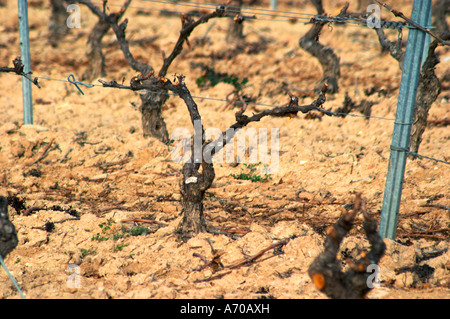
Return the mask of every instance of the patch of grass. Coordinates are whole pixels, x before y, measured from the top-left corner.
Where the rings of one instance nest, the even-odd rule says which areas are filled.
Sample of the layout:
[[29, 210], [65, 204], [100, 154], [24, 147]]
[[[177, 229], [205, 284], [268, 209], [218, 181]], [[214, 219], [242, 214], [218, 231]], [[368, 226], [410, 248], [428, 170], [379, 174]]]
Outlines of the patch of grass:
[[110, 218], [110, 219], [106, 220], [108, 221], [104, 223], [100, 223], [99, 226], [102, 230], [103, 234], [104, 233], [111, 229], [111, 225], [115, 223], [115, 221], [114, 220]]
[[243, 78], [243, 80], [241, 82], [236, 76], [232, 75], [231, 76], [227, 76], [223, 81], [225, 83], [231, 84], [237, 91], [239, 91], [243, 90], [245, 86], [248, 82], [248, 78]]
[[241, 81], [236, 75], [230, 75], [226, 73], [218, 73], [213, 69], [207, 68], [202, 76], [198, 77], [196, 81], [197, 86], [201, 88], [213, 87], [222, 82], [225, 83], [231, 84], [236, 90], [241, 91], [248, 82], [248, 78], [243, 78]]
[[98, 253], [94, 250], [86, 249], [83, 248], [81, 248], [79, 249], [82, 255], [82, 259], [83, 258], [89, 255], [95, 255]]
[[119, 239], [124, 238], [130, 236], [137, 236], [144, 235], [144, 236], [153, 231], [147, 227], [143, 226], [138, 226], [128, 229], [122, 226], [121, 231], [115, 233], [110, 236], [105, 236], [105, 233], [111, 229], [111, 225], [116, 222], [108, 219], [108, 222], [99, 224], [99, 226], [102, 230], [102, 232], [95, 235], [92, 239], [100, 242], [105, 241], [111, 239], [115, 241]]
[[124, 247], [128, 246], [127, 245], [123, 243], [119, 244], [114, 247], [114, 252], [118, 251], [122, 251]]
[[116, 233], [112, 235], [112, 239], [115, 241], [122, 238], [126, 237], [127, 234], [124, 232], [119, 232], [117, 233]]
[[272, 177], [266, 174], [263, 176], [256, 174], [255, 173], [257, 169], [257, 167], [262, 163], [259, 163], [255, 164], [244, 164], [246, 171], [244, 171], [244, 168], [241, 168], [242, 173], [238, 174], [229, 174], [236, 179], [245, 180], [249, 180], [253, 182], [266, 182], [271, 179], [272, 179]]
[[126, 230], [131, 236], [135, 236], [146, 235], [150, 232], [150, 229], [148, 227], [144, 226], [137, 226], [130, 229]]
[[102, 230], [101, 233], [98, 233], [94, 236], [93, 236], [91, 240], [94, 240], [99, 241], [99, 242], [108, 240], [109, 238], [104, 236], [103, 234], [104, 234], [109, 230], [111, 229], [111, 225], [115, 223], [115, 221], [114, 220], [110, 218], [105, 223], [101, 223], [98, 225], [101, 229]]
[[95, 240], [100, 242], [105, 241], [109, 239], [108, 237], [103, 236], [102, 237], [100, 233], [97, 233], [96, 235], [91, 238], [91, 240]]

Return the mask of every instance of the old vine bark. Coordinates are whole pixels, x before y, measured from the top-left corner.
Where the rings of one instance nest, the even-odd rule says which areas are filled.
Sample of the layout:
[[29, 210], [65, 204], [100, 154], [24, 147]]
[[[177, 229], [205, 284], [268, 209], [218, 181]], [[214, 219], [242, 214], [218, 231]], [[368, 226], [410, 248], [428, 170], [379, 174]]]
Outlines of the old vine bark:
[[[441, 84], [435, 73], [435, 67], [440, 61], [435, 51], [439, 44], [439, 40], [436, 39], [430, 44], [427, 58], [422, 66], [418, 86], [412, 126], [409, 144], [410, 151], [418, 153], [419, 148], [422, 141], [422, 137], [427, 125], [428, 114], [432, 104], [435, 102], [441, 91]], [[384, 50], [390, 52], [391, 56], [399, 62], [400, 69], [403, 69], [403, 64], [405, 53], [401, 47], [401, 43], [393, 42], [387, 39], [383, 30], [380, 28], [376, 30], [380, 44]], [[440, 34], [440, 38], [444, 40], [450, 39], [450, 32], [445, 32]], [[417, 157], [410, 155], [411, 159]]]
[[237, 42], [241, 41], [244, 37], [243, 32], [243, 24], [241, 20], [239, 20], [239, 17], [241, 13], [241, 7], [243, 3], [243, 0], [233, 0], [230, 4], [233, 8], [233, 14], [235, 14], [235, 18], [234, 19], [230, 19], [228, 23], [228, 31], [226, 35], [226, 39], [227, 43]]
[[[329, 227], [327, 231], [327, 236], [324, 243], [324, 250], [311, 264], [308, 270], [309, 275], [317, 289], [331, 298], [336, 299], [358, 299], [363, 298], [371, 289], [368, 284], [369, 278], [372, 274], [367, 267], [371, 265], [376, 265], [384, 254], [386, 248], [385, 244], [377, 231], [377, 222], [367, 214], [365, 201], [361, 198], [361, 194], [357, 194], [352, 209], [344, 213], [334, 225]], [[343, 239], [353, 226], [355, 218], [358, 212], [362, 213], [364, 219], [363, 226], [368, 240], [371, 246], [369, 252], [363, 251], [360, 255], [360, 259], [355, 261], [351, 259], [346, 260], [349, 269], [345, 272], [342, 271], [341, 260], [337, 259], [338, 251]]]
[[[319, 36], [326, 22], [320, 21], [316, 21], [313, 17], [312, 21], [313, 23], [309, 31], [300, 39], [299, 46], [312, 55], [317, 58], [323, 69], [323, 76], [322, 78], [316, 87], [316, 92], [325, 82], [329, 88], [328, 93], [336, 93], [338, 90], [338, 83], [340, 76], [340, 60], [339, 58], [330, 47], [324, 45], [318, 42]], [[322, 5], [322, 0], [310, 0], [316, 8], [319, 15], [323, 15], [325, 12]]]
[[83, 74], [82, 77], [83, 80], [91, 80], [96, 78], [106, 76], [105, 67], [105, 58], [102, 49], [101, 42], [103, 38], [110, 29], [110, 24], [102, 19], [99, 19], [90, 34], [87, 42], [86, 57], [90, 62], [90, 65]]
[[69, 29], [66, 24], [67, 16], [67, 5], [66, 1], [60, 0], [50, 0], [51, 9], [51, 13], [48, 27], [49, 35], [48, 39], [49, 43], [52, 47], [56, 47], [61, 39], [68, 33]]
[[[340, 59], [336, 54], [333, 49], [319, 42], [319, 38], [324, 26], [328, 23], [314, 17], [311, 19], [312, 25], [310, 29], [299, 41], [299, 46], [312, 55], [317, 58], [323, 69], [323, 74], [322, 78], [316, 86], [315, 91], [319, 92], [323, 84], [328, 84], [328, 93], [337, 93], [339, 89], [339, 80], [341, 75], [340, 66]], [[366, 12], [358, 13], [351, 13], [347, 12], [349, 5], [348, 1], [335, 18], [359, 18], [368, 16]], [[325, 11], [322, 4], [322, 0], [311, 0], [317, 11], [319, 16], [325, 16]]]
[[[413, 119], [413, 125], [411, 129], [410, 141], [409, 142], [409, 147], [412, 152], [418, 153], [420, 145], [423, 139], [423, 134], [426, 128], [429, 111], [432, 105], [438, 97], [441, 91], [441, 84], [435, 73], [435, 66], [439, 63], [439, 59], [435, 52], [438, 43], [437, 39], [430, 44], [428, 52], [428, 56], [422, 67], [421, 74], [420, 74]], [[448, 32], [440, 37], [444, 39], [450, 39], [450, 32]]]
[[[118, 21], [124, 13], [132, 0], [126, 1], [119, 12], [107, 15], [104, 7], [102, 11], [89, 0], [77, 0], [77, 2], [86, 5], [99, 19], [89, 37], [87, 53], [94, 61], [92, 71], [88, 71], [84, 77], [92, 78], [100, 76], [104, 76], [104, 57], [101, 48], [101, 40], [111, 27], [112, 27], [124, 56], [131, 68], [142, 74], [147, 74], [153, 70], [152, 66], [146, 64], [139, 61], [135, 60], [129, 49], [129, 45], [125, 37], [125, 30], [127, 26], [128, 20], [123, 21], [119, 26]], [[168, 98], [167, 91], [162, 89], [162, 90], [140, 95], [141, 103], [140, 108], [143, 133], [143, 137], [154, 137], [164, 143], [169, 143], [169, 136], [165, 122], [162, 116], [162, 107]], [[151, 85], [151, 80], [145, 80], [150, 82], [147, 84]]]

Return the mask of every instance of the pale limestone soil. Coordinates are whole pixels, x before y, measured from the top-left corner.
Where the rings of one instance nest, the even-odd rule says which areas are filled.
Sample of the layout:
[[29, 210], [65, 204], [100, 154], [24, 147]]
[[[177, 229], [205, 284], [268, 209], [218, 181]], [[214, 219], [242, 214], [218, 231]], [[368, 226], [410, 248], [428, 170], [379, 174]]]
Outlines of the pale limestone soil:
[[[222, 234], [201, 234], [182, 245], [172, 234], [180, 214], [179, 173], [181, 165], [172, 161], [170, 149], [156, 140], [143, 138], [138, 107], [140, 100], [136, 93], [95, 87], [83, 88], [83, 97], [72, 84], [41, 80], [42, 89], [33, 88], [34, 126], [22, 126], [21, 79], [13, 75], [0, 74], [2, 84], [0, 116], [0, 195], [24, 198], [27, 207], [49, 208], [24, 217], [10, 207], [11, 218], [18, 230], [20, 245], [6, 258], [6, 263], [28, 298], [251, 298], [265, 297], [286, 298], [325, 298], [314, 287], [307, 273], [308, 266], [322, 249], [324, 229], [339, 219], [342, 204], [351, 202], [353, 191], [361, 191], [368, 201], [368, 208], [376, 219], [380, 216], [393, 121], [349, 117], [308, 120], [301, 113], [295, 118], [267, 118], [250, 126], [255, 129], [279, 130], [279, 167], [268, 182], [239, 181], [229, 174], [240, 174], [244, 164], [215, 163], [216, 179], [205, 200], [206, 216], [211, 226], [250, 231], [244, 236], [234, 239]], [[223, 99], [233, 88], [223, 82], [212, 88], [200, 89], [195, 82], [203, 71], [194, 63], [202, 63], [222, 72], [249, 79], [245, 92], [261, 104], [282, 105], [289, 102], [285, 87], [295, 94], [312, 88], [321, 75], [319, 63], [298, 47], [298, 40], [310, 27], [301, 23], [283, 23], [252, 22], [245, 26], [246, 40], [255, 42], [264, 37], [270, 40], [265, 50], [255, 54], [240, 54], [232, 58], [212, 61], [210, 54], [228, 50], [233, 46], [224, 42], [227, 25], [226, 20], [218, 20], [209, 33], [211, 44], [189, 48], [173, 63], [168, 75], [183, 73], [192, 95]], [[433, 202], [449, 206], [449, 168], [441, 163], [407, 160], [398, 234], [401, 244], [386, 240], [387, 252], [380, 264], [382, 287], [371, 292], [368, 298], [450, 298], [449, 252], [416, 264], [424, 252], [448, 248], [448, 240], [442, 232], [435, 237], [407, 237], [418, 228], [449, 228], [449, 215], [447, 210], [423, 206], [428, 199], [438, 198]], [[336, 27], [324, 29], [321, 41], [333, 47], [341, 58], [342, 72], [340, 93], [328, 97], [325, 107], [336, 110], [342, 103], [346, 91], [355, 101], [355, 77], [360, 98], [365, 98], [363, 89], [382, 88], [391, 91], [386, 97], [374, 95], [368, 98], [377, 101], [371, 115], [394, 119], [401, 74], [397, 63], [388, 55], [381, 56], [373, 30]], [[79, 77], [90, 64], [84, 57], [85, 41], [96, 19], [83, 8], [82, 29], [72, 31], [58, 48], [49, 48], [46, 41], [49, 8], [45, 5], [30, 6], [32, 66], [35, 75], [64, 79], [71, 73]], [[136, 40], [157, 35], [152, 43], [132, 47], [135, 57], [160, 68], [162, 50], [167, 54], [175, 42], [181, 22], [175, 17], [161, 17], [156, 11], [145, 17], [131, 8], [126, 15], [129, 19], [128, 33]], [[221, 261], [225, 266], [252, 255], [278, 240], [294, 236], [277, 256], [268, 251], [260, 261], [234, 269], [220, 278], [204, 281], [214, 274], [211, 268], [196, 271], [204, 262], [193, 253], [213, 258], [208, 238], [215, 249], [223, 250]], [[0, 27], [0, 59], [6, 67], [20, 52], [16, 2], [10, 1], [0, 9], [1, 16], [6, 18]], [[205, 127], [223, 130], [233, 123], [235, 109], [223, 110], [224, 102], [198, 99], [198, 103]], [[108, 73], [104, 80], [128, 81], [134, 74], [127, 65], [110, 32], [104, 39]], [[448, 126], [427, 128], [420, 151], [423, 155], [450, 160]], [[177, 128], [191, 128], [185, 105], [178, 98], [170, 97], [164, 115], [170, 134]], [[120, 237], [122, 226], [133, 227], [131, 223], [120, 223], [125, 218], [151, 218], [161, 225], [146, 225], [152, 230], [146, 235]], [[367, 245], [359, 219], [355, 228], [344, 241], [342, 251], [351, 256]], [[430, 119], [449, 118], [448, 91], [444, 91], [430, 110]], [[4, 271], [0, 271], [0, 297], [19, 298]], [[69, 289], [68, 264], [79, 264], [81, 276], [79, 289]], [[448, 50], [439, 47], [442, 61], [435, 72], [442, 78], [450, 69]], [[422, 281], [415, 272], [404, 270], [426, 265], [434, 269], [433, 273]], [[50, 141], [59, 146], [43, 160], [31, 165], [42, 153]], [[82, 218], [75, 220], [66, 213], [51, 208], [55, 205], [76, 210]], [[343, 4], [342, 0], [324, 4], [335, 14]], [[208, 25], [203, 25], [192, 34], [191, 42], [205, 34]], [[48, 222], [53, 222], [56, 228], [50, 233], [41, 228]], [[31, 169], [39, 169], [41, 177], [29, 175]], [[300, 98], [302, 104], [311, 103], [312, 97]], [[118, 162], [107, 170], [101, 164]], [[401, 9], [410, 13], [410, 5], [404, 4]], [[313, 8], [306, 6], [301, 10], [313, 13]], [[104, 242], [92, 238], [105, 237]]]

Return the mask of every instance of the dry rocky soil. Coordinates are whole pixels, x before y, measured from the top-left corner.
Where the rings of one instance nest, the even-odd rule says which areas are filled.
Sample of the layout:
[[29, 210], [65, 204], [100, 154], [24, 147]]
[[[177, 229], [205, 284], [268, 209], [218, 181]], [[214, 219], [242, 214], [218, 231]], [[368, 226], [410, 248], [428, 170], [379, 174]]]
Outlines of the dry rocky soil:
[[[173, 233], [180, 220], [180, 164], [173, 160], [172, 151], [177, 143], [168, 146], [153, 138], [144, 138], [141, 125], [139, 93], [108, 88], [80, 86], [84, 96], [69, 82], [40, 79], [41, 88], [33, 87], [34, 125], [23, 125], [21, 77], [11, 74], [1, 74], [0, 143], [0, 195], [10, 198], [9, 214], [18, 231], [19, 245], [4, 261], [28, 299], [67, 298], [237, 299], [244, 298], [318, 299], [327, 297], [315, 288], [307, 272], [309, 265], [322, 250], [327, 228], [341, 216], [344, 204], [352, 203], [355, 192], [362, 192], [372, 218], [380, 219], [393, 125], [396, 110], [401, 74], [398, 64], [389, 54], [381, 54], [375, 31], [364, 27], [336, 25], [324, 28], [319, 41], [333, 48], [341, 60], [340, 91], [327, 97], [325, 109], [338, 110], [342, 105], [346, 94], [358, 104], [363, 98], [373, 102], [372, 115], [381, 118], [309, 116], [299, 114], [293, 118], [266, 118], [249, 126], [243, 133], [261, 135], [268, 131], [269, 148], [276, 146], [269, 134], [279, 132], [279, 161], [273, 172], [263, 171], [276, 161], [251, 164], [250, 159], [233, 164], [216, 157], [214, 183], [207, 193], [204, 204], [208, 226], [217, 232], [202, 233], [183, 244]], [[225, 41], [228, 28], [228, 19], [216, 19], [195, 29], [183, 51], [170, 68], [168, 75], [183, 74], [193, 96], [213, 99], [196, 99], [205, 128], [225, 129], [234, 123], [236, 108], [222, 101], [233, 89], [233, 84], [223, 82], [213, 83], [204, 76], [203, 88], [198, 85], [207, 68], [246, 83], [242, 92], [257, 105], [248, 105], [247, 114], [289, 102], [288, 90], [300, 98], [300, 104], [309, 104], [315, 98], [309, 93], [321, 77], [321, 65], [298, 45], [299, 38], [311, 27], [302, 20], [296, 22], [268, 16], [272, 21], [247, 21], [244, 26], [245, 44], [239, 51], [236, 44]], [[372, 290], [366, 297], [374, 299], [437, 299], [450, 297], [450, 260], [449, 241], [450, 171], [448, 165], [424, 159], [407, 159], [396, 241], [385, 239], [387, 250], [380, 263], [381, 287]], [[64, 80], [71, 73], [78, 79], [91, 65], [85, 54], [87, 37], [97, 19], [83, 6], [81, 10], [81, 27], [73, 30], [54, 47], [48, 44], [48, 24], [50, 9], [48, 1], [31, 1], [29, 9], [31, 64], [34, 75]], [[125, 15], [129, 20], [127, 32], [131, 49], [136, 58], [159, 69], [175, 43], [181, 25], [179, 15], [161, 14], [161, 9], [174, 10], [173, 6], [134, 1]], [[0, 10], [0, 66], [12, 66], [12, 60], [20, 55], [17, 2], [10, 0]], [[102, 79], [128, 82], [136, 73], [128, 66], [110, 30], [103, 40], [107, 74]], [[442, 61], [435, 70], [445, 87], [431, 109], [428, 120], [449, 119], [450, 51], [441, 46], [437, 51]], [[438, 159], [450, 161], [449, 127], [429, 124], [419, 152]], [[178, 129], [192, 129], [185, 103], [172, 95], [164, 107], [163, 113], [170, 135]], [[359, 216], [354, 227], [343, 241], [339, 255], [344, 272], [348, 267], [346, 260], [368, 246]], [[0, 273], [0, 298], [21, 298], [3, 269]], [[270, 249], [258, 258], [231, 269], [230, 265], [252, 256], [280, 240], [289, 238], [287, 244], [276, 250]], [[295, 0], [293, 5], [280, 4], [280, 10], [315, 13], [313, 6]], [[345, 1], [324, 1], [326, 11], [335, 16]], [[408, 16], [411, 11], [411, 1], [395, 1]], [[110, 1], [109, 10], [116, 11], [120, 1]], [[236, 177], [242, 173], [260, 180], [244, 180]], [[389, 39], [397, 40], [397, 30], [388, 30]], [[202, 265], [214, 257], [216, 262], [206, 268]], [[384, 10], [383, 18], [395, 19]], [[180, 11], [194, 9], [189, 7], [175, 7]], [[96, 78], [86, 83], [100, 84]], [[357, 11], [355, 3], [348, 10]], [[251, 144], [250, 152], [259, 146]]]

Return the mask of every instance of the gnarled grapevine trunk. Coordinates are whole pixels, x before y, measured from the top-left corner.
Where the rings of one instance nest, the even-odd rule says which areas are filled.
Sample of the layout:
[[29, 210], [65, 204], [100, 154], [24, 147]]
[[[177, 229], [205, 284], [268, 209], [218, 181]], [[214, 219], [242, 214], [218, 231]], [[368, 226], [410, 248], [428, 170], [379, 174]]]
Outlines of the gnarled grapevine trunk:
[[[364, 298], [373, 287], [369, 287], [371, 272], [369, 266], [376, 267], [385, 252], [386, 248], [385, 244], [377, 231], [377, 222], [370, 217], [365, 208], [366, 206], [365, 201], [361, 198], [361, 194], [357, 194], [355, 200], [352, 210], [344, 213], [336, 223], [328, 228], [323, 250], [310, 265], [308, 272], [316, 288], [331, 298], [336, 299], [357, 299]], [[364, 217], [363, 226], [367, 238], [371, 246], [369, 251], [362, 252], [358, 260], [347, 259], [348, 270], [342, 271], [341, 261], [337, 257], [341, 243], [353, 226], [355, 218], [360, 211]]]
[[[409, 143], [409, 150], [417, 154], [422, 140], [422, 136], [426, 128], [427, 124], [428, 113], [431, 106], [436, 100], [440, 93], [441, 87], [440, 82], [435, 73], [435, 67], [440, 62], [438, 57], [435, 55], [435, 51], [439, 44], [440, 40], [436, 39], [429, 46], [427, 58], [422, 66], [417, 91], [416, 100], [413, 118], [413, 124], [411, 128], [411, 133]], [[391, 56], [399, 62], [399, 66], [403, 71], [403, 61], [406, 52], [402, 50], [401, 43], [390, 42], [386, 37], [383, 30], [380, 28], [376, 30], [379, 41], [383, 49], [390, 52]], [[438, 37], [443, 41], [450, 39], [450, 32], [442, 32]], [[442, 2], [438, 1], [435, 6], [444, 12], [447, 10]], [[434, 10], [435, 21], [439, 21], [439, 12]], [[442, 28], [449, 28], [444, 22]], [[413, 159], [417, 157], [413, 155], [408, 156]]]
[[8, 201], [6, 197], [0, 196], [0, 255], [3, 259], [6, 258], [9, 253], [18, 245], [18, 241], [17, 232], [13, 223], [9, 220], [8, 209]]
[[92, 80], [96, 78], [101, 77], [106, 75], [105, 68], [105, 58], [102, 51], [101, 42], [105, 34], [109, 31], [110, 27], [109, 22], [100, 19], [95, 25], [88, 39], [87, 44], [86, 56], [89, 60], [90, 64], [87, 70], [83, 74], [82, 78], [86, 80]]
[[[242, 40], [244, 38], [243, 33], [243, 25], [242, 21], [239, 21], [235, 19], [229, 19], [228, 31], [226, 35], [226, 40], [228, 43]], [[233, 15], [239, 16], [241, 12], [242, 0], [233, 0], [231, 3]]]
[[[167, 130], [166, 124], [162, 116], [162, 107], [168, 98], [167, 91], [161, 89], [154, 92], [149, 92], [141, 95], [141, 103], [140, 110], [144, 137], [154, 137], [164, 143], [169, 143], [169, 134]], [[125, 36], [125, 32], [127, 25], [127, 20], [118, 25], [117, 20], [112, 23], [110, 22], [118, 40], [120, 47], [129, 65], [135, 70], [139, 72], [143, 75], [147, 75], [154, 71], [152, 66], [145, 64], [134, 59]], [[144, 81], [145, 84], [152, 85], [154, 79], [149, 79]]]
[[[419, 147], [422, 141], [422, 137], [427, 125], [428, 114], [432, 104], [435, 102], [441, 91], [441, 84], [435, 73], [435, 66], [439, 63], [439, 59], [435, 54], [435, 50], [438, 45], [437, 40], [430, 44], [427, 58], [422, 67], [417, 92], [416, 101], [413, 118], [413, 124], [411, 130], [409, 145], [410, 151], [418, 153]], [[445, 40], [450, 38], [450, 33], [448, 32], [440, 36]]]
[[178, 235], [181, 240], [186, 241], [198, 234], [206, 231], [206, 220], [203, 211], [203, 202], [206, 190], [210, 188], [215, 177], [214, 169], [212, 163], [202, 162], [202, 171], [199, 173], [198, 164], [186, 163], [183, 168], [183, 179], [180, 186], [182, 198], [182, 220], [177, 230]]
[[450, 31], [449, 26], [447, 22], [447, 17], [450, 12], [450, 6], [448, 2], [448, 0], [437, 0], [433, 6], [432, 5], [433, 19], [433, 24], [431, 25], [435, 26], [437, 31], [440, 32], [446, 32]]
[[145, 76], [136, 76], [130, 82], [130, 86], [120, 84], [115, 81], [108, 82], [100, 80], [103, 86], [123, 89], [160, 91], [165, 90], [171, 91], [183, 99], [187, 107], [194, 129], [193, 144], [191, 148], [190, 160], [183, 165], [183, 177], [181, 181], [180, 190], [182, 197], [182, 219], [177, 228], [178, 237], [182, 240], [186, 241], [198, 234], [207, 230], [206, 220], [204, 215], [203, 204], [205, 193], [211, 186], [215, 176], [212, 159], [214, 155], [218, 152], [234, 138], [236, 132], [250, 123], [259, 121], [266, 116], [295, 116], [298, 112], [307, 113], [313, 110], [319, 111], [331, 116], [334, 114], [321, 108], [326, 99], [325, 95], [327, 87], [323, 87], [317, 99], [308, 105], [298, 105], [298, 98], [292, 95], [288, 106], [269, 109], [251, 116], [245, 115], [246, 106], [235, 114], [236, 122], [225, 131], [214, 141], [206, 143], [202, 120], [197, 105], [185, 84], [183, 75], [177, 75], [175, 84], [165, 77], [153, 77], [154, 71]]
[[[299, 43], [300, 47], [318, 59], [323, 69], [323, 76], [315, 89], [318, 93], [325, 82], [328, 86], [328, 93], [336, 93], [338, 90], [338, 83], [340, 76], [340, 59], [334, 52], [332, 49], [318, 42], [319, 36], [326, 22], [320, 21], [314, 21], [314, 22], [310, 30], [300, 39]], [[311, 0], [317, 10], [319, 15], [323, 15], [324, 11], [321, 0]]]
[[51, 9], [51, 13], [48, 27], [49, 33], [49, 43], [52, 47], [56, 47], [61, 38], [62, 38], [68, 33], [69, 29], [66, 24], [66, 21], [68, 16], [66, 11], [67, 9], [67, 3], [62, 0], [50, 0]]
[[166, 144], [169, 142], [169, 135], [167, 129], [166, 124], [162, 116], [162, 107], [168, 98], [167, 92], [161, 92], [161, 94], [155, 93], [147, 93], [141, 96], [141, 105], [140, 107], [142, 123], [144, 137], [154, 137]]
[[[226, 6], [220, 4], [213, 13], [202, 15], [197, 21], [183, 15], [182, 20], [182, 29], [178, 40], [171, 54], [165, 60], [157, 76], [151, 66], [135, 60], [131, 53], [125, 37], [125, 30], [127, 26], [127, 19], [118, 25], [116, 20], [110, 22], [116, 35], [123, 53], [130, 66], [141, 74], [131, 78], [129, 86], [112, 81], [108, 82], [100, 80], [104, 87], [112, 87], [137, 91], [144, 90], [152, 91], [143, 97], [142, 112], [157, 112], [148, 117], [154, 119], [155, 115], [160, 116], [161, 107], [167, 97], [167, 91], [171, 91], [185, 101], [194, 129], [194, 144], [191, 150], [190, 160], [183, 167], [183, 177], [180, 187], [182, 198], [182, 219], [177, 228], [178, 237], [185, 241], [206, 230], [207, 227], [203, 209], [203, 202], [206, 192], [211, 186], [215, 176], [212, 160], [212, 156], [227, 144], [233, 137], [236, 131], [244, 127], [249, 123], [257, 121], [266, 116], [294, 116], [299, 112], [306, 113], [313, 110], [331, 113], [320, 108], [325, 101], [326, 85], [322, 88], [318, 99], [309, 105], [298, 106], [298, 98], [291, 96], [289, 106], [270, 109], [250, 117], [244, 114], [246, 107], [236, 113], [236, 122], [217, 139], [218, 144], [214, 141], [205, 145], [205, 135], [198, 108], [185, 84], [183, 75], [177, 75], [173, 83], [165, 77], [170, 64], [181, 52], [183, 44], [197, 25], [207, 22], [211, 18], [226, 16]], [[145, 126], [157, 128], [149, 121]], [[92, 3], [88, 2], [92, 9], [96, 10]], [[208, 158], [203, 158], [206, 151]], [[160, 126], [165, 128], [165, 124]], [[209, 146], [214, 146], [210, 150]]]

